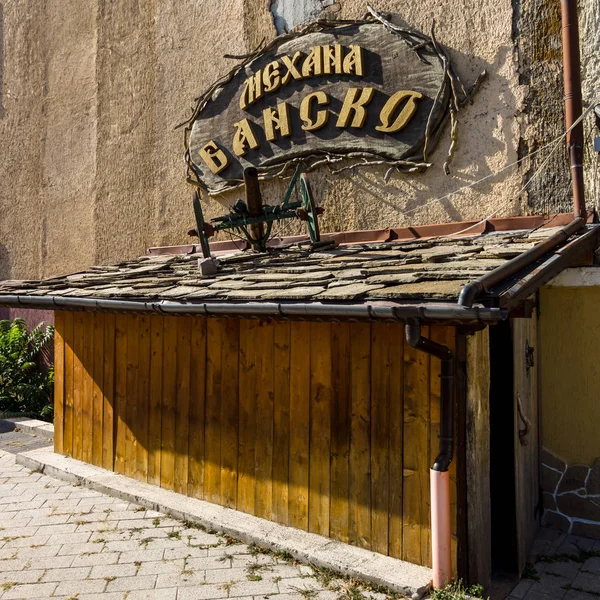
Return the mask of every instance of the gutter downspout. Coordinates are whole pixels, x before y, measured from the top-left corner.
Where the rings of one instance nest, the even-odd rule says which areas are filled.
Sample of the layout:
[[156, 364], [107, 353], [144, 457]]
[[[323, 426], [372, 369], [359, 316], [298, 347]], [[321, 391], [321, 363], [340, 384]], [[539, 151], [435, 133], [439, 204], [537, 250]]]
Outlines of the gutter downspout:
[[441, 589], [452, 581], [451, 540], [450, 480], [448, 468], [453, 458], [454, 443], [453, 439], [454, 419], [453, 413], [454, 391], [454, 356], [449, 348], [422, 336], [420, 323], [414, 320], [406, 322], [405, 331], [407, 343], [414, 348], [441, 359], [441, 379], [439, 452], [430, 471], [430, 489], [431, 511], [433, 589]]
[[466, 285], [461, 291], [458, 302], [460, 306], [471, 307], [479, 295], [489, 292], [491, 288], [528, 266], [563, 243], [572, 235], [584, 227], [587, 219], [587, 213], [584, 194], [583, 163], [583, 150], [584, 134], [582, 121], [573, 127], [573, 124], [582, 116], [582, 99], [580, 65], [580, 57], [577, 0], [561, 0], [562, 34], [565, 114], [567, 135], [566, 137], [573, 188], [573, 221], [542, 243], [482, 277]]

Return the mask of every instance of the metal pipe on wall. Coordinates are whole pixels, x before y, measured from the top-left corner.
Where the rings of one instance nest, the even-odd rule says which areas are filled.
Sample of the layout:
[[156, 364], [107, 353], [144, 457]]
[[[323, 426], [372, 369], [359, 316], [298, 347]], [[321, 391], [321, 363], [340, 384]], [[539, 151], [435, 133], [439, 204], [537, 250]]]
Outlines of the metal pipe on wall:
[[[575, 123], [582, 113], [582, 101], [579, 36], [577, 0], [561, 0], [562, 33], [565, 116], [567, 131]], [[579, 122], [572, 130], [568, 131], [566, 140], [569, 157], [573, 189], [574, 216], [586, 218], [586, 210], [584, 192], [583, 163], [584, 137], [583, 122]]]
[[452, 581], [450, 488], [449, 466], [453, 458], [454, 418], [453, 414], [454, 390], [454, 356], [450, 348], [422, 336], [420, 323], [414, 320], [406, 322], [405, 333], [407, 342], [410, 346], [441, 359], [441, 379], [439, 452], [430, 471], [430, 482], [432, 553], [433, 587], [438, 590]]

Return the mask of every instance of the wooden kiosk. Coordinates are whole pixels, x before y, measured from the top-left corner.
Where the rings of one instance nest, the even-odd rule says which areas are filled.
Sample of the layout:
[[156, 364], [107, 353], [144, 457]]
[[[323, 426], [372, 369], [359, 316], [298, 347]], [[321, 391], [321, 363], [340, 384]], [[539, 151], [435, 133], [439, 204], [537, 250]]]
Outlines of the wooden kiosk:
[[[199, 189], [194, 199], [195, 232], [201, 243], [183, 247], [150, 249], [148, 256], [39, 282], [4, 282], [0, 287], [0, 305], [56, 310], [55, 387], [55, 451], [155, 485], [421, 565], [433, 565], [435, 585], [456, 575], [469, 582], [488, 584], [493, 567], [521, 572], [539, 521], [536, 295], [539, 289], [564, 268], [589, 262], [599, 243], [600, 227], [586, 224], [587, 212], [577, 203], [575, 214], [323, 234], [317, 224], [321, 208], [298, 170], [284, 199], [262, 198], [258, 178], [291, 175], [295, 166], [306, 173], [323, 163], [350, 167], [384, 164], [394, 171], [423, 171], [429, 167], [428, 157], [446, 122], [451, 121], [478, 86], [464, 88], [465, 98], [451, 91], [459, 88], [455, 72], [441, 47], [430, 37], [400, 28], [373, 10], [366, 21], [310, 24], [306, 29], [277, 38], [203, 93], [186, 129], [187, 178]], [[231, 204], [228, 215], [205, 223], [200, 197], [245, 186], [245, 199]], [[272, 223], [292, 217], [308, 223], [308, 235], [270, 239]], [[209, 240], [217, 232], [229, 229], [244, 237], [243, 244]], [[292, 196], [297, 183], [303, 199]]]

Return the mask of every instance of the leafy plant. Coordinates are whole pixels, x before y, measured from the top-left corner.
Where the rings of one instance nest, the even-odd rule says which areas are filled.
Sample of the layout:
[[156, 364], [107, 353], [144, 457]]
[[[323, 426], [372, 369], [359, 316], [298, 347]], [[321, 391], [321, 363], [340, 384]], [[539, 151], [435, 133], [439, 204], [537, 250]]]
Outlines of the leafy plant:
[[449, 584], [442, 589], [434, 590], [431, 595], [431, 600], [469, 600], [472, 598], [483, 598], [483, 586], [477, 584], [468, 588], [464, 587], [463, 582], [459, 580]]
[[45, 368], [40, 363], [40, 355], [47, 350], [53, 337], [54, 329], [51, 325], [39, 324], [32, 330], [28, 332], [23, 319], [17, 318], [12, 321], [6, 320], [0, 321], [0, 412], [5, 416], [12, 414], [41, 417], [47, 420], [52, 420], [52, 397], [54, 377], [53, 367]]

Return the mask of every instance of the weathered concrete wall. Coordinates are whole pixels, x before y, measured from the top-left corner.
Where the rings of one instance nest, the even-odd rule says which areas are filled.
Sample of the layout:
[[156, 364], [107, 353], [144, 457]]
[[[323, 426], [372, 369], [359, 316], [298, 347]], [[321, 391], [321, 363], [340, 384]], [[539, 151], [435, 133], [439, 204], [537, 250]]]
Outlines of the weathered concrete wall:
[[[184, 178], [182, 131], [173, 128], [190, 114], [193, 98], [234, 64], [224, 54], [243, 54], [276, 34], [273, 12], [286, 17], [291, 27], [302, 21], [298, 11], [288, 11], [283, 0], [272, 6], [269, 0], [225, 0], [217, 3], [189, 0], [167, 3], [154, 0], [46, 0], [0, 0], [0, 277], [40, 277], [77, 270], [98, 262], [112, 262], [144, 253], [146, 246], [187, 242], [186, 232], [193, 224], [190, 189]], [[310, 176], [318, 200], [327, 210], [321, 222], [325, 231], [439, 222], [530, 212], [525, 199], [512, 198], [522, 185], [524, 170], [514, 169], [467, 192], [439, 201], [435, 200], [514, 161], [530, 126], [521, 115], [529, 89], [527, 81], [519, 78], [513, 0], [485, 0], [475, 3], [453, 0], [434, 2], [381, 0], [375, 8], [393, 13], [397, 20], [427, 31], [435, 17], [438, 39], [448, 47], [467, 85], [484, 67], [491, 74], [472, 104], [460, 116], [459, 142], [450, 178], [441, 171], [450, 139], [445, 135], [433, 156], [434, 166], [427, 174], [394, 176], [387, 185], [383, 180], [384, 169], [373, 169], [339, 178], [324, 170]], [[367, 9], [364, 0], [319, 1], [327, 18], [361, 18]], [[237, 195], [206, 200], [209, 217], [223, 211], [218, 202], [231, 202]], [[264, 187], [267, 198], [280, 198], [286, 183], [274, 182]], [[305, 1], [306, 13], [313, 16], [316, 3]], [[541, 129], [537, 138], [543, 139], [547, 132]]]

